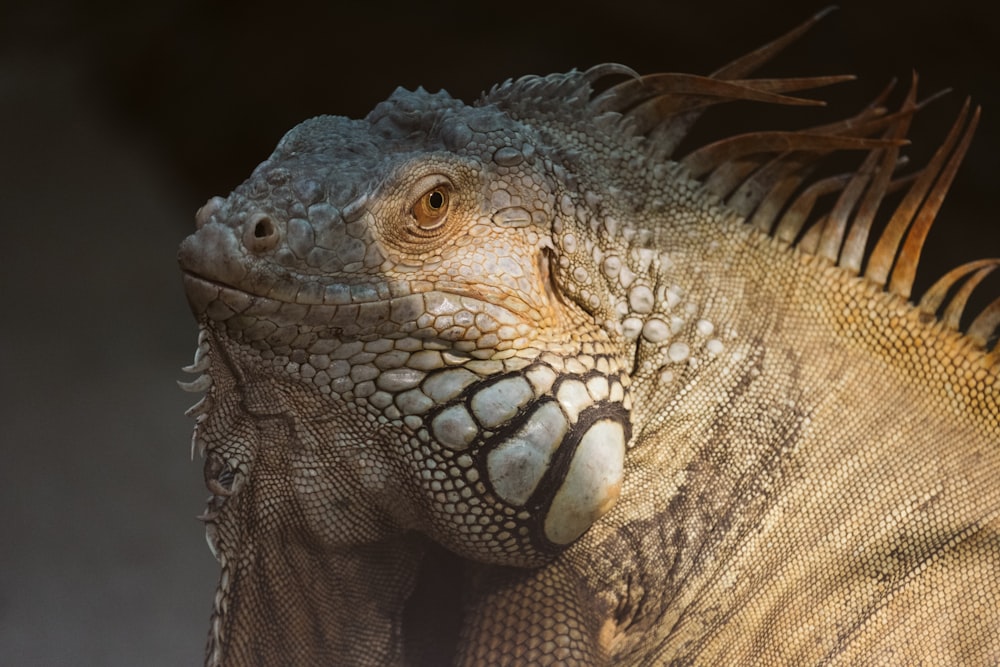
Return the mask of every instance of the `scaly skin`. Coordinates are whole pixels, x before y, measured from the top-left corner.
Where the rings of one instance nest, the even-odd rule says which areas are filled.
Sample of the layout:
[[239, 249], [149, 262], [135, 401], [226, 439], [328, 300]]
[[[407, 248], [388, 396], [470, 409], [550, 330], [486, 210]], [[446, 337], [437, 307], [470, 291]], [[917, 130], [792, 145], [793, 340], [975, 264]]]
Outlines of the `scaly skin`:
[[[997, 354], [986, 349], [987, 315], [963, 335], [906, 301], [920, 238], [897, 250], [892, 223], [859, 276], [866, 205], [880, 201], [915, 105], [911, 94], [894, 117], [866, 111], [848, 123], [779, 136], [762, 134], [672, 160], [673, 149], [706, 99], [796, 103], [783, 93], [829, 82], [741, 81], [764, 58], [751, 55], [707, 78], [667, 76], [636, 81], [619, 65], [504, 84], [470, 107], [443, 94], [398, 91], [361, 122], [323, 116], [297, 126], [234, 194], [208, 202], [179, 253], [188, 296], [202, 329], [191, 388], [208, 392], [196, 408], [195, 446], [206, 454], [208, 536], [222, 567], [208, 647], [208, 665], [366, 664], [569, 665], [895, 663], [982, 664], [1000, 661], [1000, 420]], [[809, 190], [795, 189], [815, 161], [835, 149], [858, 149], [868, 157], [829, 218], [808, 211]], [[899, 211], [934, 217], [921, 189], [941, 172], [942, 192], [961, 157], [963, 116], [941, 153], [915, 182]], [[624, 73], [626, 81], [595, 97], [592, 81]]]

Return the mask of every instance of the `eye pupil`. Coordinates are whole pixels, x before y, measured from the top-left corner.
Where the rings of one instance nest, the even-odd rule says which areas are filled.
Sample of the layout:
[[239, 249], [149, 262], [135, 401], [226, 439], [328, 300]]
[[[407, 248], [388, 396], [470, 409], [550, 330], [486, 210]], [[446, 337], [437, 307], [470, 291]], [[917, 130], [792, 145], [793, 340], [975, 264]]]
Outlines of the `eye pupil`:
[[425, 192], [416, 202], [411, 210], [411, 214], [418, 228], [425, 231], [430, 231], [438, 228], [443, 225], [449, 210], [449, 192], [447, 188], [439, 186]]

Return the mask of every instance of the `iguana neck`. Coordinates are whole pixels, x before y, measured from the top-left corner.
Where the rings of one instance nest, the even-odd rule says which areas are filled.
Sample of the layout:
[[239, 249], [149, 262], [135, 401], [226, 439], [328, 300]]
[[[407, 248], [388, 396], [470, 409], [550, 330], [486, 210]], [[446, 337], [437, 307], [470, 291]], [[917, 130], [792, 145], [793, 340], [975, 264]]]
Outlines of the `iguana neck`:
[[207, 665], [250, 665], [329, 664], [394, 665], [403, 663], [403, 611], [414, 585], [423, 549], [406, 537], [340, 551], [321, 550], [290, 535], [288, 540], [276, 540], [264, 545], [247, 545], [247, 550], [231, 562], [223, 558], [222, 575], [211, 626]]
[[207, 329], [203, 334], [206, 360], [211, 360], [211, 389], [198, 409], [197, 446], [206, 448], [206, 483], [213, 493], [206, 514], [208, 540], [223, 569], [215, 599], [206, 665], [250, 665], [329, 664], [391, 665], [403, 662], [403, 608], [414, 586], [426, 546], [422, 538], [404, 531], [357, 490], [333, 496], [317, 493], [346, 471], [364, 464], [365, 447], [352, 446], [351, 434], [360, 428], [348, 418], [331, 422], [329, 400], [301, 391], [293, 382], [263, 381], [261, 365], [234, 362], [250, 353]]
[[[639, 330], [632, 383], [634, 423], [640, 425], [628, 451], [622, 496], [632, 500], [627, 512], [617, 507], [573, 548], [567, 559], [585, 572], [583, 580], [600, 582], [616, 576], [628, 585], [593, 589], [607, 621], [600, 634], [603, 649], [613, 655], [628, 655], [633, 642], [649, 641], [679, 651], [708, 642], [704, 629], [727, 621], [715, 617], [715, 608], [773, 604], [772, 614], [786, 614], [785, 597], [838, 605], [837, 580], [801, 581], [776, 574], [792, 567], [774, 555], [774, 544], [794, 543], [798, 561], [848, 563], [859, 544], [838, 541], [838, 531], [861, 516], [884, 529], [889, 543], [904, 542], [912, 537], [896, 530], [893, 515], [924, 511], [943, 536], [953, 534], [962, 524], [924, 504], [931, 497], [959, 497], [966, 491], [946, 488], [940, 481], [946, 467], [962, 470], [972, 462], [939, 461], [915, 470], [907, 462], [932, 450], [936, 436], [920, 425], [943, 404], [966, 417], [962, 428], [986, 442], [996, 427], [997, 408], [993, 394], [981, 388], [991, 377], [963, 384], [955, 380], [954, 365], [976, 363], [950, 333], [919, 327], [918, 311], [902, 299], [817, 258], [791, 249], [735, 221], [664, 239], [670, 257], [647, 276], [669, 298], [656, 302]], [[877, 600], [878, 586], [863, 577], [851, 582], [860, 598]], [[886, 410], [859, 388], [870, 385], [876, 372]], [[657, 317], [667, 325], [663, 337], [645, 335], [649, 320]], [[892, 581], [902, 581], [916, 564], [904, 563], [891, 572]], [[687, 241], [704, 249], [699, 256], [688, 252]], [[942, 390], [923, 391], [923, 383]]]

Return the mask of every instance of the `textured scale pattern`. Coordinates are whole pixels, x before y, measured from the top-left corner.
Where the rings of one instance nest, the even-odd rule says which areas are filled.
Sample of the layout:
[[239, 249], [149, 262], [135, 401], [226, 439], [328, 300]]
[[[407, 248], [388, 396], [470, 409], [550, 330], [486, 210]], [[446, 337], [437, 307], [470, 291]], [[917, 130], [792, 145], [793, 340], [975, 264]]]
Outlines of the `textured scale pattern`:
[[[750, 132], [676, 154], [701, 110], [723, 102], [816, 105], [791, 93], [842, 82], [849, 76], [753, 80], [749, 75], [822, 15], [708, 76], [636, 73], [621, 64], [505, 82], [470, 106], [441, 93], [397, 91], [362, 120], [323, 116], [301, 123], [230, 197], [209, 200], [178, 256], [200, 334], [188, 390], [206, 394], [189, 412], [196, 424], [191, 447], [205, 458], [207, 537], [222, 569], [211, 618], [206, 665], [320, 665], [997, 664], [1000, 657], [1000, 299], [958, 331], [969, 295], [1000, 260], [973, 261], [946, 274], [913, 305], [910, 292], [924, 239], [973, 135], [979, 113], [967, 104], [927, 165], [906, 166], [904, 142], [911, 119], [921, 108], [915, 79], [894, 111], [887, 106], [890, 90], [844, 121], [788, 132]], [[823, 159], [844, 151], [858, 156], [858, 167], [845, 175], [823, 172]]]

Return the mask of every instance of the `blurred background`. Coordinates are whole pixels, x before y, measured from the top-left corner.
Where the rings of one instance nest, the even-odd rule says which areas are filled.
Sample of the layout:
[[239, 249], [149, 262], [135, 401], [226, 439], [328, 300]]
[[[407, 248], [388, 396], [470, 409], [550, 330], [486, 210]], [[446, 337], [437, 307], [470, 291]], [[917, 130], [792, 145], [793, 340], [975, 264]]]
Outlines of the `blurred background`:
[[[5, 236], [0, 244], [0, 663], [10, 665], [188, 665], [200, 663], [217, 570], [196, 520], [205, 497], [199, 462], [189, 461], [190, 422], [181, 413], [195, 399], [174, 386], [194, 350], [196, 331], [184, 301], [175, 260], [176, 245], [193, 227], [193, 212], [211, 195], [227, 193], [248, 175], [293, 124], [320, 113], [361, 116], [398, 86], [443, 89], [471, 102], [484, 89], [506, 78], [618, 61], [639, 70], [705, 73], [778, 35], [823, 6], [799, 1], [725, 2], [481, 2], [389, 3], [164, 1], [145, 3], [4, 0], [0, 7], [0, 213]], [[996, 69], [1000, 19], [993, 4], [961, 0], [946, 3], [890, 0], [886, 2], [848, 2], [763, 73], [770, 75], [857, 73], [862, 80], [818, 93], [834, 102], [832, 111], [795, 109], [799, 124], [815, 124], [857, 109], [895, 76], [906, 82], [915, 67], [925, 94], [950, 86], [956, 92], [922, 112], [914, 126], [912, 156], [919, 161], [937, 146], [967, 93], [986, 108], [982, 125], [929, 244], [919, 286], [961, 261], [1000, 253], [995, 199], [1000, 163], [1000, 88]], [[786, 112], [741, 106], [731, 123], [773, 124]]]

